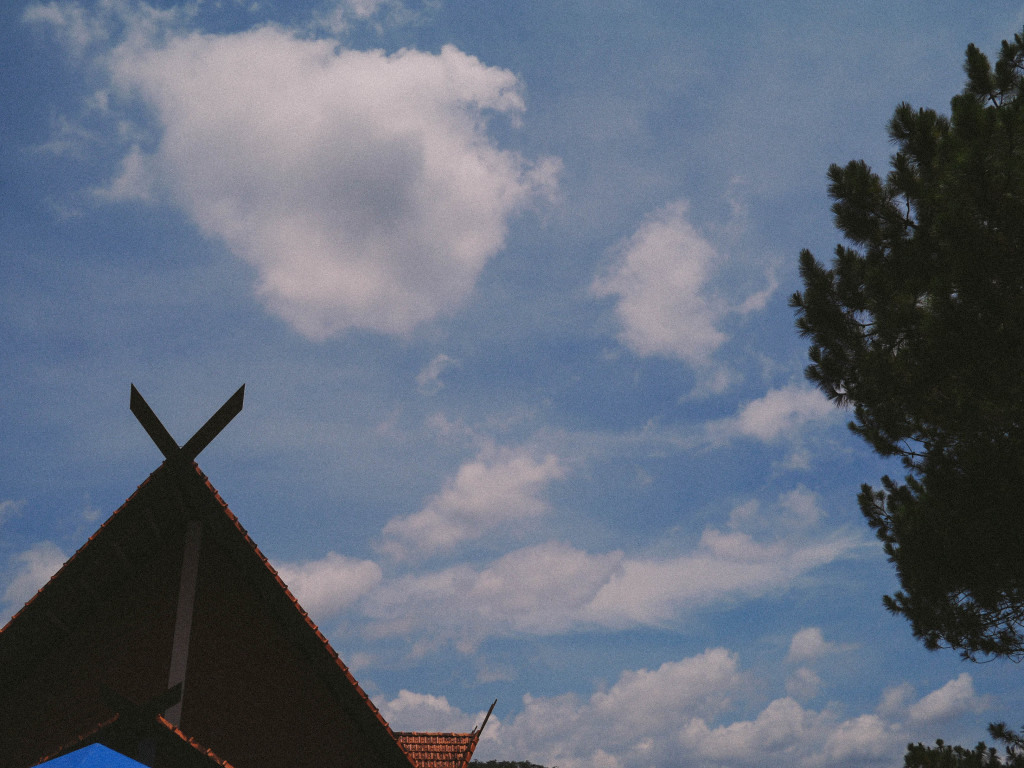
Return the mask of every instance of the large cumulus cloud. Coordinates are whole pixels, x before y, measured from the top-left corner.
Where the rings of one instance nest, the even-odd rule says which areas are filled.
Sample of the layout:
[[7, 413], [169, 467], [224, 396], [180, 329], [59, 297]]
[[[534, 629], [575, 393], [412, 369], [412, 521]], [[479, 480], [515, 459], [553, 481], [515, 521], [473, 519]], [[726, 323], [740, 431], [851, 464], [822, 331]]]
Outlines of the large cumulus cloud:
[[[521, 84], [513, 73], [486, 64], [448, 44], [437, 53], [409, 50], [393, 52], [349, 50], [328, 39], [309, 39], [273, 25], [230, 34], [186, 33], [145, 6], [114, 5], [121, 17], [109, 25], [72, 4], [33, 5], [30, 20], [58, 26], [70, 51], [91, 51], [109, 81], [99, 101], [122, 116], [146, 114], [130, 131], [120, 172], [99, 192], [103, 198], [171, 201], [204, 232], [254, 268], [257, 292], [266, 307], [308, 338], [323, 339], [355, 327], [403, 335], [421, 323], [455, 311], [471, 291], [485, 263], [504, 246], [510, 217], [555, 190], [558, 162], [549, 158], [533, 163], [493, 141], [488, 122], [498, 116], [516, 122], [525, 108]], [[116, 45], [110, 28], [124, 28]]]

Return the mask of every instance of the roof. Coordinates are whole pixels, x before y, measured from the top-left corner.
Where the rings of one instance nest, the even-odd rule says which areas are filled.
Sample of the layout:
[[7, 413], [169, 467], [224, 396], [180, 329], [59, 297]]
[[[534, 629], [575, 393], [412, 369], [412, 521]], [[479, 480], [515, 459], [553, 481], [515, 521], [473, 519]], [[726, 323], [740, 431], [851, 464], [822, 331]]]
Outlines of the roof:
[[[318, 681], [324, 681], [336, 706], [348, 716], [384, 766], [410, 766], [410, 760], [385, 719], [301, 605], [195, 462], [180, 473], [164, 463], [117, 509], [31, 600], [0, 630], [0, 715], [4, 712], [5, 687], [19, 685], [17, 669], [26, 669], [24, 661], [44, 658], [42, 649], [56, 647], [72, 634], [116, 584], [131, 583], [141, 567], [167, 549], [169, 542], [180, 541], [187, 516], [204, 521], [204, 551], [208, 542], [233, 563], [232, 568], [244, 575], [245, 588], [253, 592]], [[97, 713], [91, 723], [98, 726], [117, 710], [97, 704], [89, 704]], [[121, 689], [127, 696], [146, 701], [147, 696]], [[87, 680], [92, 699], [97, 680]], [[62, 742], [51, 743], [43, 754], [51, 753]], [[183, 723], [189, 734], [208, 740]], [[62, 738], [67, 742], [74, 734], [67, 732]], [[228, 654], [236, 653], [235, 648], [226, 648]]]
[[231, 768], [231, 764], [198, 742], [207, 742], [239, 764], [274, 767], [286, 760], [298, 765], [398, 768], [466, 768], [488, 719], [471, 733], [395, 733], [193, 459], [241, 408], [243, 387], [180, 449], [133, 386], [130, 408], [167, 458], [0, 631], [0, 741], [7, 747], [0, 756], [0, 768], [24, 768], [98, 743], [156, 766], [180, 768]]
[[469, 733], [431, 732], [399, 732], [395, 733], [399, 742], [417, 768], [465, 768], [469, 764], [480, 737], [479, 730]]

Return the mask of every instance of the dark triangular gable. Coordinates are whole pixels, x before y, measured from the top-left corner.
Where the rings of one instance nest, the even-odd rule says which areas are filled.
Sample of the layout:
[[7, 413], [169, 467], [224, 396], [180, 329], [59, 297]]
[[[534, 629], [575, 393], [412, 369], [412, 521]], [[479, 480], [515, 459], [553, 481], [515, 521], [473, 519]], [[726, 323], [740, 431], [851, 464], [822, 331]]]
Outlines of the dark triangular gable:
[[[196, 464], [183, 471], [162, 465], [0, 632], [0, 768], [27, 768], [118, 713], [118, 701], [151, 702], [166, 694], [173, 665], [184, 671], [182, 702], [172, 719], [181, 732], [239, 768], [362, 766], [409, 768], [411, 763], [388, 726], [327, 641], [296, 601]], [[188, 565], [190, 546], [195, 554], [195, 580], [187, 590], [194, 597], [185, 662], [171, 660], [176, 634], [181, 637], [182, 568]]]

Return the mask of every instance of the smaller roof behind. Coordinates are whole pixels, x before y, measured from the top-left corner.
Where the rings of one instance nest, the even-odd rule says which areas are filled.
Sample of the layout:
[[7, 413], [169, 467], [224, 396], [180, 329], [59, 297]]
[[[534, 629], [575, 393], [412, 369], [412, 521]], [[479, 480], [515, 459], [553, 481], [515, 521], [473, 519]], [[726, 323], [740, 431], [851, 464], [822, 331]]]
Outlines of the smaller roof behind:
[[396, 738], [417, 768], [467, 768], [480, 736], [479, 730], [469, 733], [427, 732], [395, 732]]

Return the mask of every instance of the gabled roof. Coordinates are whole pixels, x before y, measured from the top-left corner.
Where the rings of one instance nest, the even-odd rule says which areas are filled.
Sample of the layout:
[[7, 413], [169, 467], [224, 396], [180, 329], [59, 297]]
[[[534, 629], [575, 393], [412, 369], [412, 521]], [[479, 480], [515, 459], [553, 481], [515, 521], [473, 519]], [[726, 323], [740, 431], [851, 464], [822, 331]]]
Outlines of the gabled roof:
[[243, 387], [184, 445], [179, 447], [133, 385], [130, 408], [167, 459], [0, 631], [0, 768], [25, 768], [93, 744], [102, 744], [157, 768], [233, 768], [227, 759], [244, 768], [466, 768], [484, 727], [469, 733], [395, 733], [193, 459], [242, 408]]
[[[337, 766], [370, 762], [380, 765], [407, 768], [412, 764], [382, 715], [195, 462], [183, 472], [170, 469], [165, 461], [0, 631], [0, 744], [31, 738], [24, 732], [33, 717], [15, 706], [14, 699], [30, 698], [36, 668], [53, 669], [50, 685], [70, 698], [62, 704], [41, 697], [28, 703], [39, 710], [37, 718], [53, 720], [46, 707], [73, 708], [59, 742], [60, 724], [55, 724], [34, 761], [0, 756], [0, 768], [28, 766], [83, 731], [86, 723], [98, 725], [116, 713], [104, 701], [101, 689], [105, 687], [134, 700], [147, 701], [167, 688], [167, 668], [185, 531], [189, 520], [201, 520], [203, 534], [191, 652], [190, 667], [182, 707], [181, 732], [195, 737], [229, 759], [238, 745], [268, 737], [256, 714], [228, 746], [220, 745], [206, 724], [221, 717], [214, 700], [239, 674], [251, 675], [254, 685], [267, 687], [268, 697], [305, 707], [325, 718], [321, 730], [304, 714], [281, 720], [286, 730], [323, 734], [321, 752], [355, 750], [350, 757], [338, 756]], [[114, 624], [137, 612], [132, 638], [94, 639], [80, 634], [114, 631], [95, 617], [106, 605]], [[308, 686], [316, 687], [318, 699], [306, 701], [275, 677], [301, 674], [304, 697]], [[268, 649], [288, 657], [287, 671], [265, 656]], [[330, 733], [339, 717], [350, 723], [344, 736]], [[77, 679], [67, 689], [56, 681], [69, 675]]]
[[469, 733], [429, 732], [396, 732], [396, 737], [417, 768], [467, 768], [480, 736], [479, 730]]

